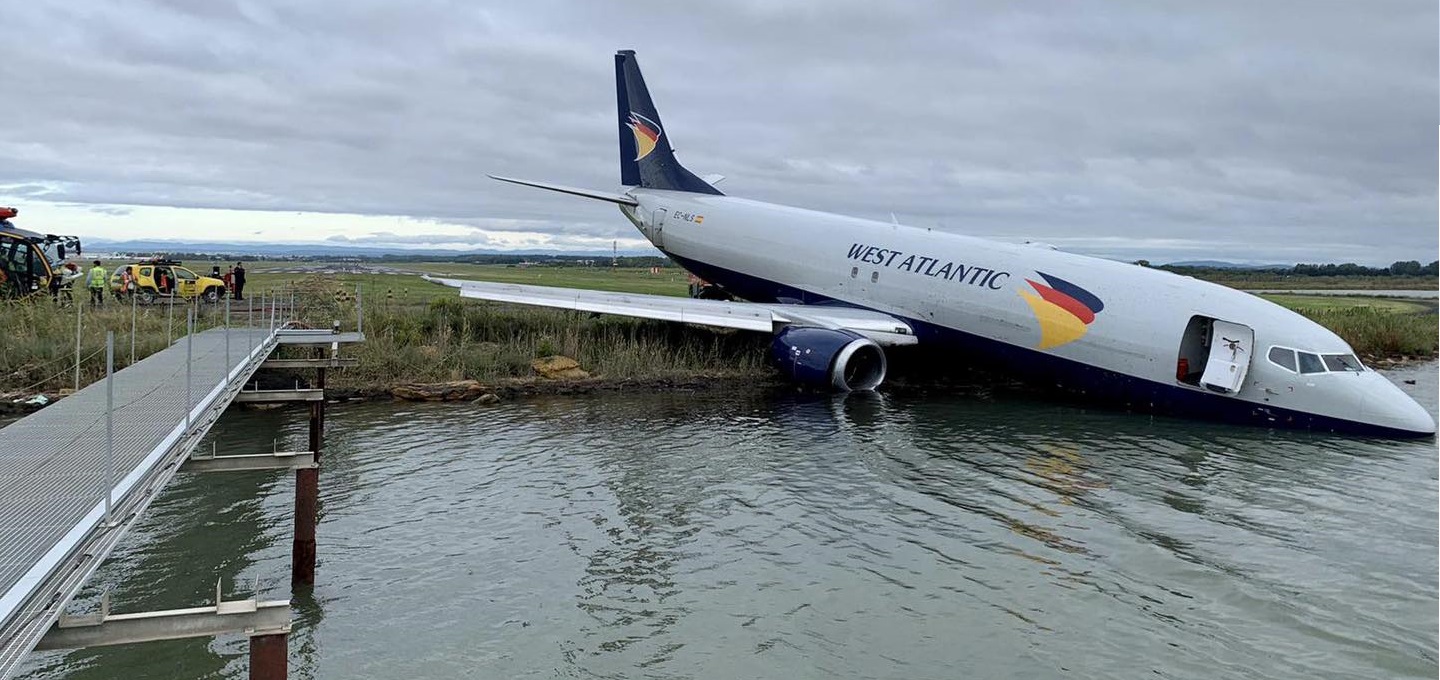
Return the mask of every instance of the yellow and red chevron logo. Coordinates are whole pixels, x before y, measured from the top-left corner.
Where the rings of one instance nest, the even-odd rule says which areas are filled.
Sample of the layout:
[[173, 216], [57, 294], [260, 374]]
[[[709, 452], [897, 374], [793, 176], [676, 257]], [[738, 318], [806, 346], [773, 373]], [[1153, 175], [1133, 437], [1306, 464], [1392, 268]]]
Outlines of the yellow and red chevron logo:
[[1039, 349], [1049, 349], [1076, 341], [1085, 335], [1089, 325], [1104, 308], [1104, 303], [1091, 292], [1065, 280], [1036, 271], [1046, 283], [1040, 283], [1029, 279], [1025, 280], [1035, 292], [1022, 288], [1017, 291], [1030, 306], [1040, 324], [1041, 336]]
[[637, 150], [636, 161], [643, 159], [653, 151], [663, 131], [659, 125], [645, 117], [632, 111], [629, 115], [627, 125], [633, 133]]

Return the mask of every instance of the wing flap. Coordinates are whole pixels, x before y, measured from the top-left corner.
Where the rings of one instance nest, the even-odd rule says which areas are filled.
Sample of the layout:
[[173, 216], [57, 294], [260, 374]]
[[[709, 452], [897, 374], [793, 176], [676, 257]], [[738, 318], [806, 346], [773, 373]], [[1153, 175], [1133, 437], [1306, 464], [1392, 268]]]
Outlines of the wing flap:
[[474, 281], [424, 275], [424, 280], [458, 289], [462, 297], [493, 301], [688, 323], [725, 328], [772, 333], [787, 325], [799, 325], [851, 330], [886, 346], [915, 344], [916, 339], [908, 324], [890, 315], [858, 308], [736, 302], [543, 286]]

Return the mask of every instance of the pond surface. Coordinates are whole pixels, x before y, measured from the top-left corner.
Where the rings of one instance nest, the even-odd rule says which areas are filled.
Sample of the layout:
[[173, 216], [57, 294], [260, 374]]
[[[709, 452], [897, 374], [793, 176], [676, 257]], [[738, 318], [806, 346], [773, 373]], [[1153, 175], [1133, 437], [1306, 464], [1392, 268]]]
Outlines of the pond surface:
[[[361, 404], [331, 407], [324, 460], [317, 587], [296, 597], [290, 652], [293, 678], [647, 677], [1324, 678], [1435, 677], [1437, 639], [1437, 458], [1435, 441], [1380, 441], [1250, 429], [1094, 410], [1020, 397], [808, 397], [714, 393], [592, 396], [478, 405]], [[207, 603], [222, 576], [227, 595], [248, 594], [257, 580], [265, 597], [287, 598], [294, 478], [278, 473], [181, 476], [92, 583], [87, 599], [112, 586], [115, 612]], [[245, 638], [228, 637], [32, 655], [26, 678], [245, 678]], [[213, 432], [222, 454], [305, 446], [303, 411], [234, 411]], [[1438, 399], [1434, 364], [1391, 375], [1432, 409]]]

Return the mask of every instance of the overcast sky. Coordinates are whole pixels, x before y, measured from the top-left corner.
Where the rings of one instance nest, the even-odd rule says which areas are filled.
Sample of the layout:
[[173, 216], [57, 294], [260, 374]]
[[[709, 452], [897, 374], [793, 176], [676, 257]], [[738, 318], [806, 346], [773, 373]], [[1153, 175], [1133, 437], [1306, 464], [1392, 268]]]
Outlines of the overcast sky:
[[21, 226], [82, 236], [458, 245], [473, 247], [635, 248], [645, 244], [613, 206], [492, 182], [486, 172], [609, 189], [618, 185], [613, 51], [635, 49], [677, 154], [696, 174], [723, 173], [728, 194], [997, 238], [1042, 240], [1075, 251], [1126, 259], [1388, 262], [1437, 258], [1437, 6], [1434, 1], [1148, 2], [725, 2], [500, 2], [405, 0], [150, 1], [31, 0], [5, 3], [5, 53], [0, 59], [0, 203], [21, 207]]

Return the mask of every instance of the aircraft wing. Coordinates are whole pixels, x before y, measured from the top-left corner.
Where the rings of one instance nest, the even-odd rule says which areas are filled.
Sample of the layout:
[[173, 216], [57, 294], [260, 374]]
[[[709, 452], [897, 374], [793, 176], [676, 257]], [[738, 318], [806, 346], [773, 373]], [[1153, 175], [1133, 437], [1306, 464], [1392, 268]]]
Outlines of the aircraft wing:
[[883, 346], [910, 345], [918, 341], [907, 323], [890, 315], [864, 309], [835, 306], [738, 302], [518, 284], [510, 284], [425, 276], [424, 280], [459, 289], [461, 297], [512, 303], [680, 322], [727, 328], [774, 333], [786, 326], [804, 326], [849, 330], [864, 336]]

